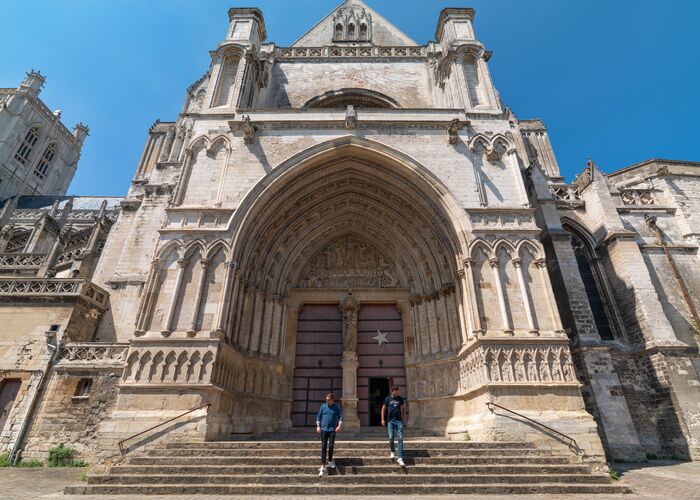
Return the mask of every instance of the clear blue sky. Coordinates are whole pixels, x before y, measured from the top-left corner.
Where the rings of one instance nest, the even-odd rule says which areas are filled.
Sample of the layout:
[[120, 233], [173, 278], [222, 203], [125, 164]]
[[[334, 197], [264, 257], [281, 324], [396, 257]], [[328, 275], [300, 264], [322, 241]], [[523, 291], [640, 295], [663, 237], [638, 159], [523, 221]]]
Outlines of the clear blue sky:
[[[605, 170], [611, 171], [651, 157], [700, 161], [698, 142], [700, 109], [697, 92], [700, 78], [700, 37], [697, 26], [700, 15], [700, 1], [598, 0], [367, 0], [368, 4], [421, 44], [433, 39], [439, 11], [448, 6], [476, 8], [476, 35], [494, 54], [489, 66], [505, 104], [521, 119], [539, 117], [547, 124], [562, 171], [570, 179], [583, 168], [589, 155]], [[41, 98], [52, 109], [63, 109], [63, 120], [70, 128], [80, 120], [91, 128], [70, 194], [125, 195], [145, 141], [148, 127], [157, 119], [174, 121], [182, 105], [186, 88], [208, 70], [209, 50], [215, 48], [226, 32], [229, 6], [257, 6], [264, 12], [269, 40], [280, 46], [288, 45], [334, 8], [340, 0], [261, 0], [241, 1], [130, 0], [3, 0], [0, 36], [0, 87], [15, 87], [29, 68], [40, 69], [48, 78]]]

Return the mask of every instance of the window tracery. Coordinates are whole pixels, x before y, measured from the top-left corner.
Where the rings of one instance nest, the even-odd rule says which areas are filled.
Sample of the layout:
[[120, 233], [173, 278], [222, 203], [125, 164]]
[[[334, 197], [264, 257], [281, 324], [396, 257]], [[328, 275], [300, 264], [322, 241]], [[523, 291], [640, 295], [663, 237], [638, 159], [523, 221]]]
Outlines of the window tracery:
[[34, 175], [40, 179], [44, 179], [47, 173], [49, 167], [55, 155], [56, 149], [56, 144], [51, 142], [45, 149], [43, 154], [34, 170]]
[[32, 152], [39, 138], [40, 132], [40, 127], [32, 127], [26, 134], [15, 155], [15, 159], [24, 165], [29, 161]]

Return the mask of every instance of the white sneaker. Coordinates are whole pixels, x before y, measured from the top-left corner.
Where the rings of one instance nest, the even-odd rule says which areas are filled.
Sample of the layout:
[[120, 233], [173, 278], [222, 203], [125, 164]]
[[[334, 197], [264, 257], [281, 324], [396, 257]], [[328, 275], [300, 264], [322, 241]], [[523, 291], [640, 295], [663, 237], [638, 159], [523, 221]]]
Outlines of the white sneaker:
[[319, 470], [318, 476], [321, 477], [325, 474], [326, 470], [327, 469], [323, 466], [321, 466]]
[[403, 467], [405, 466], [404, 462], [402, 458], [398, 458], [397, 461], [398, 464]]
[[335, 469], [336, 467], [336, 465], [334, 461], [332, 460], [328, 462], [327, 467], [330, 468]]
[[394, 459], [395, 458], [395, 454], [396, 453], [392, 452], [390, 454], [390, 459]]

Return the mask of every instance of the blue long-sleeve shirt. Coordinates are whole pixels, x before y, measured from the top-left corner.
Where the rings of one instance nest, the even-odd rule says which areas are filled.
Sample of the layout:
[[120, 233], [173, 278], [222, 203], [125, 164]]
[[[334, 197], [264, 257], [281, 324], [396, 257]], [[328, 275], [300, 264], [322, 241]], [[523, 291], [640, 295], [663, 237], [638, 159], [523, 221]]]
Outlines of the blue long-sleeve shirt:
[[319, 409], [316, 419], [316, 424], [324, 431], [335, 431], [338, 424], [343, 422], [342, 408], [336, 403], [329, 405], [327, 403], [323, 403]]

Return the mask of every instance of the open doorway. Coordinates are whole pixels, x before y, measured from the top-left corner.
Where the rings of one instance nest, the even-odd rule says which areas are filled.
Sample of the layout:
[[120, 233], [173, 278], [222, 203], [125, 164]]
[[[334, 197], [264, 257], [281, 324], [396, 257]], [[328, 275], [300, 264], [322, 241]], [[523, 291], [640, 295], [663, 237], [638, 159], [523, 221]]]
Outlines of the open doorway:
[[381, 426], [381, 410], [384, 400], [389, 394], [390, 379], [385, 377], [379, 378], [369, 378], [368, 402], [369, 424], [371, 426]]

